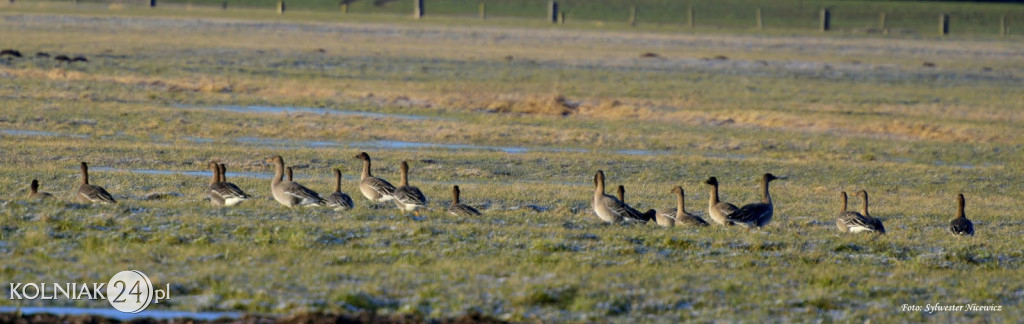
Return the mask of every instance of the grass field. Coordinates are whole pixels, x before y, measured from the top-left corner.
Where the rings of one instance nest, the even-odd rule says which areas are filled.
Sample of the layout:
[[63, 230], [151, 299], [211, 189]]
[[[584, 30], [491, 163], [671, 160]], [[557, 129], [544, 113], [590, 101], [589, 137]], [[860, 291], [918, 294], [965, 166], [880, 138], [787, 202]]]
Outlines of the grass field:
[[[152, 308], [286, 314], [306, 311], [404, 313], [440, 318], [475, 312], [513, 321], [673, 322], [683, 320], [755, 321], [768, 316], [778, 321], [1009, 321], [1022, 317], [1024, 249], [1018, 244], [1022, 231], [1024, 104], [1024, 44], [1017, 38], [946, 38], [792, 35], [718, 31], [709, 34], [517, 25], [516, 20], [463, 24], [456, 18], [414, 22], [384, 15], [354, 15], [353, 21], [329, 21], [325, 13], [301, 12], [284, 17], [253, 11], [75, 7], [64, 4], [20, 4], [0, 9], [0, 48], [19, 49], [26, 57], [0, 60], [0, 274], [8, 282], [106, 282], [115, 272], [134, 268], [171, 287], [173, 299]], [[789, 177], [772, 185], [777, 218], [763, 230], [748, 231], [718, 226], [696, 229], [604, 225], [590, 210], [593, 174], [602, 168], [612, 185], [625, 184], [629, 202], [640, 209], [674, 207], [673, 185], [686, 189], [688, 210], [706, 217], [708, 175], [721, 179], [723, 199], [738, 204], [758, 201], [757, 179], [764, 171]], [[279, 154], [296, 169], [297, 180], [324, 194], [332, 187], [330, 168], [343, 169], [343, 189], [357, 199], [357, 209], [343, 214], [324, 209], [286, 209], [272, 200], [268, 187], [273, 168], [262, 159]], [[410, 180], [431, 198], [430, 209], [417, 219], [389, 207], [372, 208], [356, 189], [360, 150], [374, 157], [374, 174], [397, 183], [399, 161], [411, 160]], [[870, 192], [873, 215], [884, 220], [888, 235], [844, 235], [834, 230], [839, 190]], [[206, 164], [213, 159], [229, 164], [229, 179], [256, 197], [235, 208], [214, 208], [205, 200]], [[90, 161], [92, 183], [106, 187], [121, 202], [115, 206], [87, 206], [69, 202], [78, 184], [78, 162]], [[961, 192], [967, 196], [967, 214], [977, 226], [976, 238], [954, 238], [944, 232]], [[1002, 305], [1002, 312], [900, 312], [901, 304]], [[444, 214], [454, 183], [463, 189], [462, 201], [485, 211], [479, 219]], [[34, 177], [61, 200], [37, 203], [24, 198]], [[89, 62], [65, 64], [34, 56], [36, 52], [88, 57]], [[2, 297], [0, 305], [57, 306], [61, 301], [12, 302]], [[82, 307], [110, 307], [103, 302], [76, 302]]]

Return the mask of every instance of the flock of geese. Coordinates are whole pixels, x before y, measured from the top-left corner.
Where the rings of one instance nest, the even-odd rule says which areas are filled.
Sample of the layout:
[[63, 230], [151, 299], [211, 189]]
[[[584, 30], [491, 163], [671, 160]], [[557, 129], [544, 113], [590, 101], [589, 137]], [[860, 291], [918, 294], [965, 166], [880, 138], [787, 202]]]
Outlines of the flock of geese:
[[[617, 197], [605, 194], [605, 175], [603, 170], [598, 170], [594, 177], [595, 190], [592, 202], [593, 211], [603, 222], [614, 223], [655, 221], [658, 225], [666, 227], [687, 226], [710, 226], [706, 220], [685, 210], [685, 194], [682, 187], [676, 185], [671, 192], [676, 196], [676, 207], [659, 211], [651, 209], [645, 212], [640, 212], [625, 202], [625, 187], [617, 186]], [[740, 226], [748, 229], [765, 227], [772, 219], [775, 210], [768, 187], [771, 181], [786, 179], [766, 172], [761, 179], [762, 200], [739, 207], [721, 200], [718, 193], [719, 183], [716, 177], [710, 177], [704, 182], [711, 187], [707, 213], [714, 223], [725, 226]], [[265, 160], [275, 166], [275, 173], [271, 181], [271, 194], [277, 202], [287, 207], [306, 206], [325, 206], [340, 211], [355, 207], [352, 198], [341, 190], [341, 173], [339, 169], [333, 169], [335, 180], [335, 191], [326, 198], [297, 182], [293, 181], [291, 167], [286, 167], [282, 157], [278, 155]], [[397, 187], [385, 180], [371, 175], [371, 158], [365, 151], [353, 157], [363, 161], [359, 189], [362, 195], [374, 203], [393, 202], [402, 212], [412, 212], [419, 217], [418, 209], [428, 206], [428, 200], [421, 190], [408, 182], [409, 165], [407, 161], [401, 162], [401, 181]], [[868, 193], [861, 189], [853, 196], [862, 198], [861, 212], [847, 210], [848, 199], [846, 191], [840, 193], [841, 207], [835, 221], [840, 232], [855, 233], [866, 232], [884, 234], [885, 230], [881, 220], [872, 217], [868, 211]], [[213, 205], [234, 206], [252, 197], [236, 185], [226, 180], [226, 165], [210, 161], [209, 168], [212, 172], [208, 195]], [[116, 200], [104, 188], [89, 183], [87, 163], [81, 162], [82, 182], [77, 191], [77, 199], [84, 203], [115, 204]], [[959, 193], [957, 214], [947, 227], [951, 234], [961, 236], [974, 235], [973, 223], [964, 214], [965, 198]], [[460, 189], [456, 184], [452, 189], [453, 200], [447, 209], [448, 213], [458, 216], [472, 216], [482, 214], [472, 206], [460, 204]], [[38, 191], [39, 183], [35, 179], [31, 182], [29, 199], [53, 199], [53, 194]]]

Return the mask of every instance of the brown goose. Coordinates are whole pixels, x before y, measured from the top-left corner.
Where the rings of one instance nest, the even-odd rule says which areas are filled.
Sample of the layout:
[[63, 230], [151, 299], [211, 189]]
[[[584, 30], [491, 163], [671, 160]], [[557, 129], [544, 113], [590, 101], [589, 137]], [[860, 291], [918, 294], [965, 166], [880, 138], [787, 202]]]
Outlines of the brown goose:
[[674, 226], [709, 226], [708, 222], [695, 215], [685, 211], [685, 194], [681, 186], [676, 186], [672, 191], [677, 197], [677, 207], [669, 210], [675, 210], [674, 221]]
[[213, 171], [213, 176], [211, 179], [209, 196], [213, 205], [226, 206], [234, 206], [251, 197], [232, 183], [226, 181], [226, 165], [214, 162], [210, 162], [210, 167]]
[[387, 181], [380, 178], [375, 177], [371, 175], [371, 160], [369, 156], [366, 152], [362, 152], [354, 157], [355, 158], [363, 160], [363, 169], [361, 175], [361, 179], [359, 187], [361, 193], [368, 199], [374, 202], [383, 202], [395, 199], [394, 198], [393, 193], [396, 188]]
[[719, 201], [719, 183], [716, 177], [711, 177], [704, 182], [711, 186], [710, 198], [708, 208], [708, 214], [713, 221], [721, 225], [735, 225], [726, 219], [726, 216], [733, 213], [739, 209], [736, 206], [730, 203]]
[[872, 220], [857, 212], [851, 211], [847, 211], [848, 201], [846, 192], [842, 191], [840, 194], [841, 202], [841, 208], [837, 217], [836, 222], [837, 228], [842, 232], [856, 233], [863, 232], [871, 232], [876, 231], [872, 225]]
[[33, 179], [30, 185], [30, 192], [28, 197], [31, 199], [35, 199], [40, 200], [51, 199], [55, 197], [47, 192], [38, 192], [39, 184], [37, 179]]
[[748, 204], [741, 207], [735, 212], [726, 216], [726, 219], [747, 228], [762, 227], [769, 223], [773, 215], [774, 206], [769, 191], [769, 183], [774, 180], [783, 178], [776, 177], [770, 173], [765, 173], [762, 178], [761, 184], [762, 194], [762, 202]]
[[342, 175], [340, 169], [334, 169], [333, 171], [335, 178], [335, 191], [331, 195], [326, 198], [327, 206], [335, 209], [336, 210], [344, 210], [351, 209], [355, 206], [350, 196], [341, 191], [341, 183]]
[[958, 194], [958, 207], [956, 217], [950, 223], [949, 230], [953, 235], [960, 236], [974, 236], [974, 229], [973, 224], [965, 215], [965, 199], [963, 194]]
[[452, 190], [453, 198], [453, 202], [449, 205], [448, 210], [449, 213], [456, 216], [477, 216], [482, 214], [479, 211], [471, 206], [460, 203], [460, 189], [458, 185], [454, 185]]
[[594, 211], [600, 219], [606, 222], [613, 223], [623, 222], [627, 220], [642, 221], [646, 222], [646, 219], [639, 219], [631, 218], [625, 207], [625, 205], [620, 199], [604, 194], [605, 184], [605, 178], [603, 170], [598, 170], [594, 177], [595, 189], [592, 205]]
[[278, 155], [265, 160], [275, 165], [275, 174], [272, 180], [271, 185], [272, 193], [276, 201], [288, 207], [299, 206], [321, 206], [325, 204], [324, 200], [320, 196], [320, 195], [296, 182], [288, 181], [284, 181], [284, 165], [283, 158]]
[[866, 224], [870, 229], [872, 231], [877, 232], [881, 234], [885, 234], [885, 228], [880, 220], [871, 216], [868, 211], [868, 195], [866, 190], [860, 190], [854, 195], [861, 197], [863, 201], [861, 213], [865, 218], [869, 222]]
[[646, 212], [642, 213], [635, 209], [625, 202], [625, 191], [624, 186], [620, 185], [617, 188], [617, 198], [622, 202], [628, 213], [628, 218], [650, 220], [656, 218], [657, 211], [650, 209]]
[[420, 189], [414, 186], [410, 186], [408, 183], [408, 177], [409, 167], [407, 161], [402, 161], [401, 166], [401, 181], [399, 186], [392, 193], [395, 202], [399, 209], [407, 212], [412, 211], [417, 216], [419, 216], [417, 209], [426, 206], [428, 203], [427, 199]]
[[116, 204], [116, 200], [102, 187], [90, 184], [89, 183], [88, 171], [86, 162], [81, 162], [82, 184], [78, 187], [77, 196], [80, 202], [87, 203]]

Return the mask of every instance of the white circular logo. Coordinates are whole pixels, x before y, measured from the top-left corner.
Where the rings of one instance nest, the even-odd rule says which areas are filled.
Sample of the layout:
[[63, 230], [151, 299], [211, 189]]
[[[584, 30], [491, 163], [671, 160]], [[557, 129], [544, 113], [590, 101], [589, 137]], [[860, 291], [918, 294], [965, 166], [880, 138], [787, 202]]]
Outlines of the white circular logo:
[[146, 309], [154, 298], [154, 291], [152, 283], [148, 277], [142, 272], [135, 270], [130, 271], [122, 271], [116, 274], [111, 278], [106, 287], [106, 295], [108, 300], [113, 307], [119, 311], [126, 313], [137, 313]]

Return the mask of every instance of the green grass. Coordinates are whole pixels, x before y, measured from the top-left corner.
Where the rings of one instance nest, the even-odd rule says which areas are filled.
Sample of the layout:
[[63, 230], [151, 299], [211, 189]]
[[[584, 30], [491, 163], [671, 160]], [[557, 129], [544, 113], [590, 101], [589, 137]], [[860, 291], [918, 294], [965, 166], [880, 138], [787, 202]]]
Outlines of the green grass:
[[[60, 65], [42, 58], [0, 59], [0, 129], [54, 132], [83, 137], [0, 135], [0, 153], [0, 274], [9, 282], [103, 282], [119, 270], [139, 269], [159, 284], [171, 283], [173, 299], [152, 308], [272, 313], [363, 310], [440, 317], [476, 312], [514, 321], [690, 321], [711, 318], [748, 322], [768, 316], [784, 321], [836, 320], [947, 321], [970, 319], [1001, 321], [1020, 317], [1022, 251], [1019, 247], [1022, 183], [1020, 43], [1014, 39], [952, 37], [948, 39], [752, 34], [748, 31], [683, 34], [581, 28], [505, 27], [507, 22], [451, 27], [459, 18], [414, 23], [391, 16], [358, 15], [357, 21], [332, 22], [323, 14], [309, 12], [283, 18], [250, 10], [123, 9], [109, 12], [105, 6], [18, 5], [0, 14], [1, 48], [87, 56], [89, 64]], [[763, 232], [730, 228], [678, 229], [602, 225], [590, 210], [591, 178], [601, 168], [613, 185], [624, 184], [637, 209], [675, 207], [670, 188], [679, 184], [686, 190], [688, 211], [705, 214], [708, 175], [720, 178], [723, 198], [737, 204], [757, 201], [756, 177], [765, 171], [790, 177], [772, 185], [777, 217]], [[346, 214], [322, 209], [288, 210], [270, 199], [267, 179], [238, 176], [237, 172], [271, 174], [263, 158], [277, 153], [296, 168], [297, 180], [322, 193], [332, 188], [330, 169], [338, 166], [347, 177], [342, 186], [360, 205]], [[358, 195], [354, 179], [360, 165], [351, 157], [363, 149], [372, 154], [377, 176], [396, 181], [399, 161], [411, 160], [411, 181], [431, 197], [431, 209], [416, 219], [388, 207], [373, 209]], [[873, 215], [886, 221], [887, 236], [843, 235], [833, 229], [839, 190], [871, 192]], [[229, 163], [229, 179], [256, 197], [233, 209], [213, 208], [204, 198], [205, 177], [180, 174], [151, 174], [129, 170], [203, 171], [214, 158]], [[294, 106], [432, 117], [426, 120], [304, 113], [243, 113], [201, 108], [222, 105]], [[77, 185], [79, 160], [91, 162], [93, 183], [106, 187], [122, 202], [116, 206], [85, 206], [69, 202]], [[960, 191], [967, 195], [967, 213], [977, 224], [978, 237], [957, 240], [944, 232]], [[365, 147], [357, 143], [382, 140], [515, 147], [532, 150], [516, 154], [479, 149]], [[900, 313], [900, 304], [1003, 304], [1001, 313]], [[463, 188], [463, 202], [485, 210], [481, 218], [457, 218], [444, 213], [453, 183]], [[62, 201], [37, 203], [23, 199], [33, 177]], [[279, 140], [338, 142], [337, 146], [260, 145], [235, 140], [245, 137]], [[0, 302], [4, 305], [57, 305], [61, 302]], [[181, 194], [154, 201], [142, 198], [157, 193]], [[106, 307], [104, 303], [76, 302], [79, 307]], [[650, 154], [621, 154], [622, 150], [643, 150]], [[640, 58], [649, 51], [661, 58]]]

